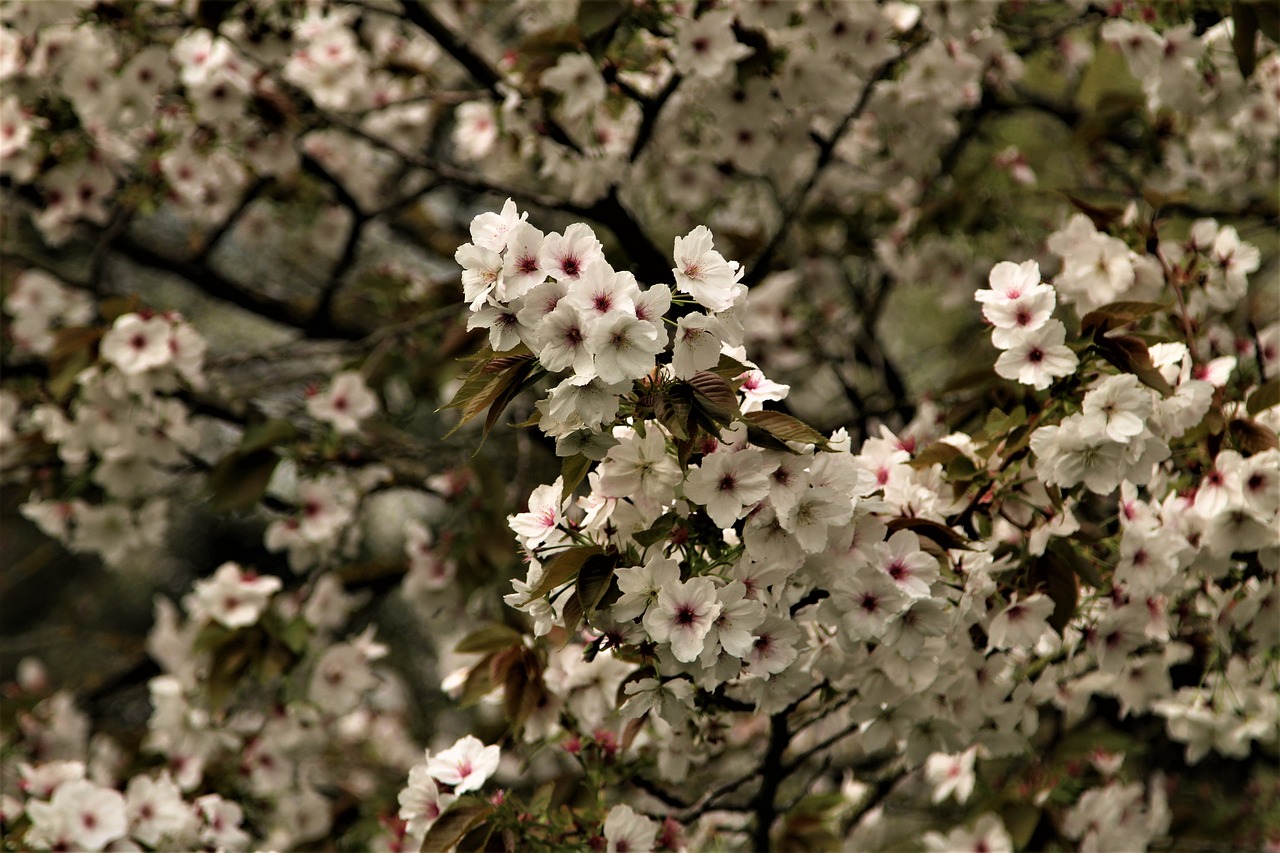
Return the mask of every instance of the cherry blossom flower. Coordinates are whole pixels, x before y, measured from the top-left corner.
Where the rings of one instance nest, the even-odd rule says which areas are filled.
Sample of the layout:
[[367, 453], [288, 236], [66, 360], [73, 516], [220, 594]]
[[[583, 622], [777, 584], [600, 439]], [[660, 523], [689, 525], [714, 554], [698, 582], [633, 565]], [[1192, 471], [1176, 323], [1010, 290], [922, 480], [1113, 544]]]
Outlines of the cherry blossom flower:
[[701, 577], [665, 584], [659, 589], [656, 603], [645, 611], [643, 622], [646, 630], [653, 639], [659, 642], [670, 642], [675, 659], [685, 662], [692, 662], [702, 653], [705, 640], [721, 610], [722, 606], [717, 597], [713, 583], [709, 578]]
[[455, 253], [454, 260], [463, 268], [462, 277], [464, 295], [472, 311], [478, 311], [495, 291], [500, 290], [503, 282], [505, 264], [502, 256], [497, 252], [470, 243], [462, 245]]
[[1102, 430], [1112, 441], [1124, 443], [1143, 432], [1153, 407], [1152, 393], [1131, 373], [1107, 377], [1084, 396], [1083, 409], [1086, 422], [1082, 429]]
[[649, 853], [654, 849], [658, 827], [655, 822], [637, 813], [625, 803], [614, 806], [609, 812], [604, 823], [603, 832], [606, 842], [606, 853]]
[[621, 438], [619, 444], [610, 449], [600, 467], [599, 492], [607, 496], [619, 498], [631, 495], [642, 494], [656, 500], [669, 493], [681, 479], [681, 473], [676, 461], [668, 452], [666, 441], [660, 430], [649, 429], [642, 438], [639, 433], [632, 431]]
[[460, 105], [455, 112], [456, 123], [453, 134], [453, 141], [463, 159], [473, 161], [480, 160], [491, 152], [498, 139], [498, 125], [497, 116], [492, 104], [482, 101], [471, 101]]
[[764, 459], [759, 450], [749, 449], [737, 452], [716, 452], [704, 457], [700, 464], [690, 469], [684, 484], [685, 496], [704, 507], [714, 522], [722, 528], [732, 526], [749, 508], [769, 494], [770, 485], [765, 468]]
[[588, 322], [612, 318], [619, 314], [634, 316], [634, 299], [641, 293], [634, 277], [628, 272], [615, 272], [606, 262], [593, 263], [578, 279], [571, 281], [565, 301], [573, 305]]
[[743, 399], [741, 408], [744, 413], [762, 410], [764, 402], [784, 400], [790, 391], [790, 386], [770, 381], [759, 369], [752, 369], [735, 378], [741, 383], [738, 390]]
[[874, 639], [883, 635], [892, 621], [910, 605], [910, 598], [903, 593], [892, 579], [885, 572], [864, 572], [842, 581], [838, 589], [832, 592], [832, 599], [843, 613], [843, 624], [852, 639]]
[[1002, 649], [1031, 647], [1049, 628], [1047, 621], [1055, 606], [1053, 600], [1042, 594], [1036, 593], [1018, 602], [1016, 592], [1012, 601], [992, 621], [988, 629], [989, 647]]
[[307, 402], [307, 410], [310, 415], [320, 421], [331, 424], [339, 433], [352, 434], [359, 432], [361, 422], [377, 412], [379, 403], [358, 371], [343, 371], [335, 375], [329, 386], [324, 392], [311, 396]]
[[596, 320], [588, 329], [587, 346], [594, 354], [595, 371], [602, 381], [612, 383], [628, 381], [642, 377], [653, 369], [655, 356], [662, 350], [654, 324], [637, 319], [625, 313], [619, 312], [614, 315]]
[[936, 804], [954, 795], [957, 802], [963, 803], [967, 801], [973, 790], [975, 783], [974, 763], [978, 748], [974, 746], [961, 753], [952, 755], [937, 753], [930, 756], [924, 765], [925, 778], [933, 787], [931, 799]]
[[540, 81], [544, 87], [561, 95], [561, 108], [569, 118], [579, 118], [590, 112], [599, 102], [604, 100], [607, 91], [605, 82], [596, 65], [596, 61], [590, 55], [579, 53], [561, 54], [555, 65], [542, 73]]
[[1065, 327], [1058, 320], [1050, 320], [1035, 331], [1021, 331], [1011, 338], [1009, 347], [996, 362], [995, 369], [997, 374], [1007, 379], [1015, 379], [1038, 390], [1048, 388], [1054, 378], [1068, 376], [1075, 371], [1079, 363], [1076, 355], [1065, 344]]
[[27, 803], [27, 812], [32, 821], [33, 843], [46, 843], [51, 848], [65, 845], [69, 849], [101, 851], [108, 843], [125, 836], [128, 828], [125, 797], [117, 791], [101, 787], [85, 779], [65, 782], [55, 790], [49, 802], [33, 800]]
[[497, 295], [501, 301], [508, 301], [523, 296], [547, 278], [547, 271], [541, 264], [539, 258], [544, 239], [544, 233], [527, 222], [522, 221], [512, 227], [507, 241], [502, 273], [502, 285]]
[[221, 565], [212, 577], [196, 583], [189, 607], [195, 606], [209, 618], [231, 629], [246, 627], [256, 623], [269, 602], [273, 594], [282, 588], [279, 578], [245, 573], [235, 562], [228, 562]]
[[617, 583], [622, 594], [612, 607], [614, 617], [620, 620], [630, 620], [640, 616], [657, 601], [658, 595], [663, 588], [679, 582], [680, 572], [677, 562], [659, 555], [653, 557], [642, 566], [624, 567], [617, 570]]
[[200, 840], [217, 848], [231, 850], [243, 850], [249, 843], [250, 837], [240, 826], [244, 816], [243, 809], [238, 803], [228, 800], [217, 794], [210, 794], [199, 797], [195, 802], [199, 813], [204, 822], [199, 832]]
[[592, 350], [588, 343], [588, 321], [575, 306], [566, 300], [561, 300], [554, 310], [542, 319], [538, 334], [541, 344], [538, 350], [539, 363], [547, 370], [556, 373], [571, 369], [576, 376], [589, 379], [595, 375], [594, 358]]
[[564, 520], [564, 502], [561, 497], [563, 486], [563, 479], [558, 477], [553, 484], [540, 486], [533, 491], [528, 502], [528, 511], [510, 517], [508, 521], [510, 527], [517, 535], [523, 537], [523, 543], [526, 548], [532, 548], [544, 543], [555, 533], [557, 528]]
[[707, 78], [717, 77], [732, 63], [749, 54], [751, 49], [737, 41], [733, 31], [733, 12], [728, 10], [718, 10], [705, 13], [695, 20], [681, 19], [676, 21], [676, 52], [674, 62], [677, 71], [684, 75], [695, 75]]
[[690, 313], [678, 319], [674, 339], [675, 343], [672, 364], [672, 368], [676, 377], [682, 379], [691, 378], [696, 372], [714, 367], [719, 361], [721, 345], [719, 325], [713, 318], [701, 313]]
[[582, 223], [574, 223], [567, 228], [564, 233], [554, 232], [544, 238], [538, 256], [538, 266], [547, 271], [548, 275], [560, 281], [573, 281], [583, 276], [589, 267], [603, 259], [602, 246], [590, 228]]
[[930, 584], [939, 577], [938, 561], [920, 549], [919, 537], [910, 530], [898, 530], [885, 542], [874, 546], [873, 563], [888, 575], [906, 595], [913, 599], [927, 599], [930, 595]]
[[189, 804], [185, 802], [178, 787], [174, 782], [167, 771], [163, 771], [156, 780], [142, 774], [130, 780], [126, 790], [126, 811], [129, 823], [129, 836], [153, 848], [159, 848], [162, 843], [183, 844], [182, 840], [194, 833], [196, 818]]
[[170, 333], [170, 324], [161, 317], [144, 318], [137, 314], [125, 314], [117, 319], [102, 340], [101, 351], [104, 358], [128, 375], [136, 375], [165, 365], [170, 361], [171, 353], [169, 345]]
[[961, 826], [944, 835], [932, 831], [925, 834], [923, 838], [925, 850], [931, 853], [1012, 853], [1014, 848], [1012, 840], [999, 817], [989, 813], [981, 816], [973, 825], [972, 830]]
[[[457, 798], [455, 794], [441, 792], [436, 782], [425, 764], [415, 766], [410, 769], [407, 787], [401, 790], [398, 797], [400, 818], [408, 822], [407, 830], [410, 835], [418, 838], [422, 837]], [[431, 757], [428, 751], [427, 760]]]
[[429, 756], [426, 765], [427, 771], [435, 780], [453, 786], [454, 792], [459, 794], [480, 789], [484, 783], [497, 769], [500, 758], [499, 746], [494, 745], [486, 746], [474, 736], [466, 735], [450, 748], [434, 756]]
[[675, 238], [674, 255], [676, 266], [673, 270], [677, 289], [693, 296], [698, 303], [715, 312], [726, 310], [745, 294], [746, 288], [739, 283], [744, 273], [737, 262], [726, 261], [720, 253], [713, 250], [713, 234], [704, 226], [698, 226], [686, 236]]
[[497, 253], [503, 253], [508, 247], [509, 239], [527, 219], [527, 212], [519, 212], [513, 200], [508, 198], [504, 203], [501, 212], [485, 212], [478, 215], [471, 221], [470, 232], [473, 243], [479, 247]]

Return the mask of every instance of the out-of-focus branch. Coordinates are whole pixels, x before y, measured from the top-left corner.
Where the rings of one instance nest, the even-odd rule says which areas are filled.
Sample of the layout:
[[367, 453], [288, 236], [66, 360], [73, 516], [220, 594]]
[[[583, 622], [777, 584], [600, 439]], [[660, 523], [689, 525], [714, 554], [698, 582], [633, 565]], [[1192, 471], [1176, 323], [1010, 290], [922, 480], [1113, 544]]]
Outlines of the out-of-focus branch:
[[193, 263], [203, 264], [220, 242], [239, 222], [244, 214], [252, 203], [257, 200], [272, 182], [269, 178], [260, 178], [253, 183], [243, 195], [233, 211], [211, 232], [206, 236], [200, 249], [192, 259]]
[[432, 38], [480, 84], [486, 88], [496, 99], [501, 100], [506, 93], [501, 88], [505, 81], [501, 73], [433, 13], [429, 4], [412, 0], [402, 0], [401, 4], [405, 18]]
[[881, 64], [865, 83], [857, 101], [854, 106], [827, 137], [818, 141], [819, 152], [815, 164], [805, 181], [794, 193], [791, 200], [782, 212], [779, 226], [763, 249], [749, 264], [743, 278], [743, 283], [749, 287], [759, 283], [770, 270], [770, 266], [797, 215], [828, 165], [832, 161], [836, 147], [855, 120], [863, 114], [877, 84], [889, 78], [900, 64], [922, 46], [927, 40], [918, 40], [905, 48], [895, 57]]
[[[284, 301], [276, 300], [219, 274], [206, 265], [165, 255], [126, 234], [113, 242], [112, 248], [131, 260], [144, 266], [171, 273], [187, 280], [211, 297], [236, 305], [262, 317], [306, 332], [311, 313]], [[344, 325], [334, 325], [327, 336], [345, 339], [359, 339], [366, 330]]]

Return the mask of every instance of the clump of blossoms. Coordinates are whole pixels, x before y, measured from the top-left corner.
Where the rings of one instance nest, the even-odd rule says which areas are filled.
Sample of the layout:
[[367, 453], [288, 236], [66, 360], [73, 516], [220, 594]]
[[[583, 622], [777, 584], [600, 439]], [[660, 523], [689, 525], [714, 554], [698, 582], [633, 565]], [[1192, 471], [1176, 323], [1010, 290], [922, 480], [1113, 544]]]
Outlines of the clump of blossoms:
[[[1092, 696], [1116, 697], [1122, 714], [1164, 715], [1172, 739], [1188, 741], [1188, 762], [1215, 745], [1226, 755], [1245, 755], [1253, 741], [1273, 742], [1277, 707], [1259, 698], [1276, 687], [1275, 642], [1258, 616], [1273, 607], [1277, 549], [1280, 453], [1268, 428], [1237, 411], [1238, 434], [1254, 438], [1210, 458], [1213, 471], [1189, 500], [1172, 449], [1209, 415], [1214, 385], [1193, 365], [1175, 313], [1157, 302], [1121, 301], [1137, 292], [1113, 289], [1099, 305], [1074, 252], [1096, 252], [1104, 235], [1048, 242], [1063, 258], [1062, 285], [1042, 281], [1037, 262], [998, 263], [978, 297], [1002, 355], [996, 371], [1041, 393], [1012, 415], [992, 415], [989, 431], [939, 436], [926, 447], [884, 431], [855, 451], [842, 431], [825, 437], [784, 413], [747, 407], [749, 389], [767, 382], [734, 346], [745, 303], [733, 263], [714, 252], [711, 233], [702, 227], [675, 242], [673, 282], [645, 286], [609, 266], [585, 225], [539, 240], [510, 202], [501, 213], [476, 217], [472, 243], [460, 250], [475, 325], [489, 328], [493, 352], [482, 354], [454, 401], [467, 421], [490, 407], [486, 430], [514, 393], [551, 377], [535, 421], [565, 458], [562, 477], [533, 491], [526, 511], [508, 519], [531, 565], [506, 601], [528, 615], [530, 635], [482, 633], [459, 647], [485, 656], [463, 675], [467, 691], [494, 691], [529, 738], [572, 737], [580, 724], [613, 726], [646, 786], [668, 786], [668, 795], [717, 778], [717, 763], [736, 761], [733, 741], [716, 734], [739, 714], [770, 718], [788, 734], [788, 755], [837, 730], [867, 751], [891, 749], [898, 767], [932, 780], [936, 799], [973, 790], [973, 761], [1016, 757], [1031, 749], [1042, 718], [1065, 710], [1069, 726]], [[531, 642], [551, 634], [592, 661], [613, 658], [623, 674], [615, 708], [576, 720]], [[1256, 637], [1262, 657], [1217, 663], [1236, 686], [1230, 702], [1220, 699], [1216, 669], [1199, 688], [1172, 689], [1169, 668], [1187, 660], [1186, 638], [1213, 624], [1226, 650], [1227, 623]], [[1117, 562], [1099, 571], [1091, 548], [1068, 539], [1079, 527], [1072, 510], [1091, 495], [1118, 498]], [[1155, 257], [1125, 251], [1122, 262], [1163, 271], [1141, 293], [1159, 299], [1167, 286], [1183, 287], [1196, 265], [1170, 243]], [[1011, 841], [998, 815], [988, 813], [971, 829], [925, 837], [929, 850], [967, 843], [1007, 849]], [[1168, 827], [1157, 811], [1116, 831], [1139, 847]], [[1080, 334], [1051, 315], [1060, 301], [1081, 306]], [[1140, 322], [1166, 341], [1149, 345], [1126, 332]], [[561, 709], [559, 725], [548, 726], [540, 710], [549, 703]], [[663, 321], [674, 333], [655, 345]], [[791, 729], [798, 712], [815, 722]], [[1067, 822], [1096, 802], [1085, 798]]]

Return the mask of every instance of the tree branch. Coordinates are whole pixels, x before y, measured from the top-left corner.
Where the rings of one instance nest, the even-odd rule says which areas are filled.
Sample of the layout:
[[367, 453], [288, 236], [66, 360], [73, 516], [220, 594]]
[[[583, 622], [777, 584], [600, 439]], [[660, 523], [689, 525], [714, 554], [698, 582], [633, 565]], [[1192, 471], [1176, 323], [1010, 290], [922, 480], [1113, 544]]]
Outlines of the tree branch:
[[925, 44], [927, 40], [919, 40], [910, 45], [893, 58], [881, 64], [866, 82], [856, 103], [826, 139], [818, 140], [819, 150], [817, 160], [807, 179], [796, 191], [780, 217], [780, 225], [762, 251], [750, 263], [742, 280], [748, 287], [755, 285], [768, 273], [775, 254], [781, 246], [794, 220], [823, 173], [832, 160], [836, 147], [854, 121], [862, 115], [870, 101], [871, 94], [877, 84], [890, 77], [899, 64]]

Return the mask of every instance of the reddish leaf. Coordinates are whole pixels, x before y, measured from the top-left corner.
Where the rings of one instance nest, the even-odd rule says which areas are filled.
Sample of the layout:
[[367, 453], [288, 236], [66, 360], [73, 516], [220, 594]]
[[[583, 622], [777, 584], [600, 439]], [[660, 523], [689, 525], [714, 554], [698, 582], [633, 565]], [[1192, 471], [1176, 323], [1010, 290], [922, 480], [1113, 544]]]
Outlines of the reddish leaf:
[[1084, 335], [1101, 335], [1112, 330], [1129, 324], [1157, 312], [1165, 310], [1166, 306], [1156, 303], [1133, 301], [1122, 301], [1108, 304], [1086, 314], [1082, 319], [1081, 330]]

